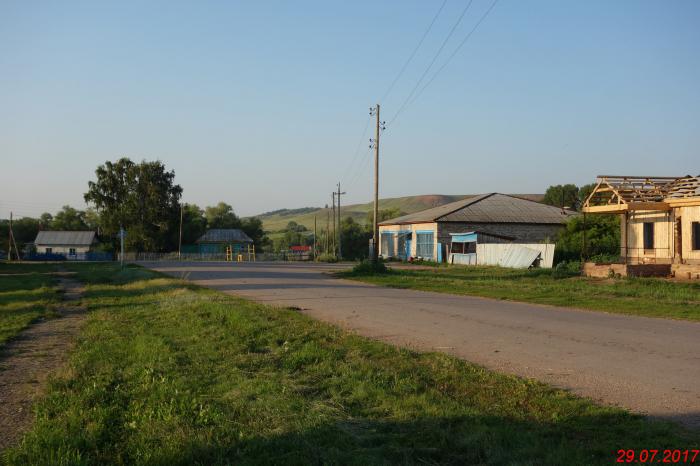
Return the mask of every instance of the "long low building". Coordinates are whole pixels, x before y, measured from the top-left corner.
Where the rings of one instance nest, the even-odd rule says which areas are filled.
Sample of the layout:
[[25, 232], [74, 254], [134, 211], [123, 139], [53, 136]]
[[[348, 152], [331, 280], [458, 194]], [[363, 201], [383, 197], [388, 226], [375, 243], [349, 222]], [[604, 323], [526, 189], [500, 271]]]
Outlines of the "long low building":
[[[380, 239], [379, 254], [385, 258], [396, 258], [404, 260], [412, 257], [441, 262], [454, 260], [454, 250], [460, 249], [456, 254], [476, 254], [476, 246], [464, 245], [471, 237], [473, 242], [518, 244], [523, 245], [553, 243], [566, 222], [576, 212], [509, 195], [497, 193], [489, 193], [460, 200], [455, 202], [381, 222], [379, 226]], [[513, 249], [499, 246], [501, 250]], [[553, 247], [546, 250], [553, 253]], [[459, 258], [466, 261], [470, 258]]]
[[67, 259], [74, 259], [89, 252], [96, 242], [96, 233], [93, 231], [39, 231], [34, 243], [37, 253], [42, 254], [53, 254], [66, 256]]

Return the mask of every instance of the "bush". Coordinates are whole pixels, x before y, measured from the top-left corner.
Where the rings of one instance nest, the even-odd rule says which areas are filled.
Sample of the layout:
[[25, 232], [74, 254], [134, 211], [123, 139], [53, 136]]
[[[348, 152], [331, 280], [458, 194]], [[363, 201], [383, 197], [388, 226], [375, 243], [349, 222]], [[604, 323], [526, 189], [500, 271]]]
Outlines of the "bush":
[[621, 260], [619, 254], [597, 254], [591, 257], [590, 257], [589, 261], [599, 264], [619, 263]]
[[375, 263], [370, 260], [363, 260], [353, 267], [352, 272], [353, 274], [362, 275], [366, 275], [383, 274], [388, 272], [389, 270], [381, 259]]
[[332, 263], [338, 262], [337, 256], [336, 256], [332, 254], [321, 254], [317, 256], [317, 261], [323, 262]]
[[552, 273], [552, 278], [567, 278], [581, 275], [582, 263], [578, 261], [571, 261], [567, 262], [565, 261], [559, 263], [554, 269]]

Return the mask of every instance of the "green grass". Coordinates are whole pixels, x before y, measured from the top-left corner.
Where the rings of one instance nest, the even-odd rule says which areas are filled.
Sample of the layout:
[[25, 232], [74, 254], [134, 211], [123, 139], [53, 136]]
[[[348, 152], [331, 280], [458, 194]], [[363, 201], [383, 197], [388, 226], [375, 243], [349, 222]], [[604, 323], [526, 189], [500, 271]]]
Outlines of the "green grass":
[[[279, 211], [258, 215], [263, 222], [264, 229], [269, 232], [279, 232], [285, 229], [289, 221], [294, 221], [299, 224], [306, 226], [309, 230], [313, 230], [314, 217], [316, 217], [320, 228], [322, 222], [326, 220], [327, 210], [322, 208], [308, 208], [306, 209], [295, 209], [287, 211]], [[403, 197], [380, 199], [380, 209], [388, 209], [397, 208], [404, 213], [412, 213], [461, 199], [468, 196], [462, 195], [419, 195]], [[360, 224], [366, 223], [367, 215], [372, 209], [373, 203], [347, 205], [342, 207], [342, 217], [351, 217]]]
[[652, 317], [664, 317], [700, 321], [700, 283], [676, 282], [664, 279], [648, 278], [601, 279], [578, 277], [558, 278], [552, 269], [509, 269], [497, 267], [471, 266], [442, 266], [431, 269], [395, 269], [386, 274], [357, 273], [352, 271], [338, 273], [339, 276], [385, 286], [455, 294], [459, 294], [560, 306], [574, 307], [593, 310]]
[[60, 300], [54, 277], [45, 273], [56, 270], [54, 265], [34, 264], [29, 265], [0, 263], [0, 348], [8, 341], [37, 319], [55, 316], [52, 306]]
[[496, 373], [443, 354], [413, 352], [366, 339], [314, 320], [292, 310], [269, 307], [197, 287], [138, 268], [120, 269], [104, 265], [69, 265], [88, 286], [84, 301], [92, 312], [64, 373], [50, 383], [45, 396], [36, 407], [36, 422], [19, 447], [6, 453], [6, 464], [300, 464], [474, 464], [569, 465], [612, 464], [618, 448], [699, 448], [698, 436], [669, 423], [652, 421], [616, 408], [604, 407], [533, 381]]

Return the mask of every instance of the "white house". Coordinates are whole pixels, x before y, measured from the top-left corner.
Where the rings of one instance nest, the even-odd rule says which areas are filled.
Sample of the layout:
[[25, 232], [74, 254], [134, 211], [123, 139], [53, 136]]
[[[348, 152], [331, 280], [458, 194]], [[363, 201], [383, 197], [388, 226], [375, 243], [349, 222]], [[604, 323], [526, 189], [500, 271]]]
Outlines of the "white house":
[[94, 231], [40, 231], [37, 236], [34, 243], [38, 254], [58, 254], [65, 255], [67, 259], [75, 258], [88, 252], [92, 246], [96, 241], [96, 236]]

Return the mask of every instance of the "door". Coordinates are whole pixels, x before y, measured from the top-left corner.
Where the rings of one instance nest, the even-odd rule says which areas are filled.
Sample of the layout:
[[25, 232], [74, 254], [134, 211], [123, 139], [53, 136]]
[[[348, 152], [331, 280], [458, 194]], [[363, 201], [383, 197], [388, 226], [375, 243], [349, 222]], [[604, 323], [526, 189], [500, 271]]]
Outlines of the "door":
[[406, 259], [410, 258], [411, 256], [411, 245], [412, 241], [411, 239], [407, 239], [406, 242]]

